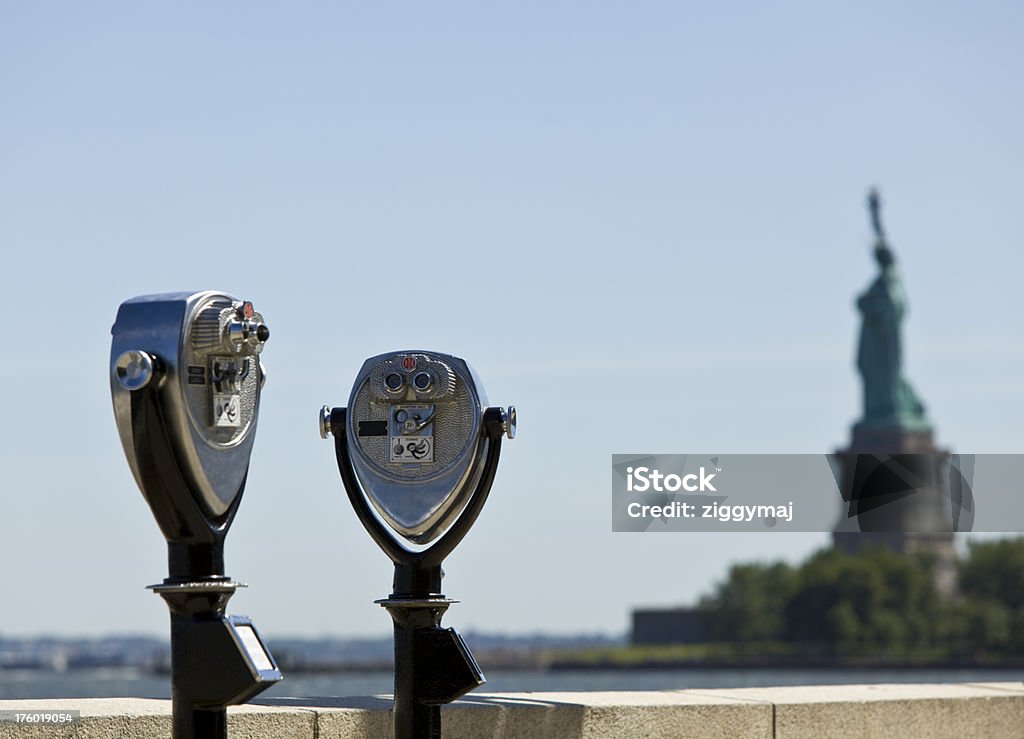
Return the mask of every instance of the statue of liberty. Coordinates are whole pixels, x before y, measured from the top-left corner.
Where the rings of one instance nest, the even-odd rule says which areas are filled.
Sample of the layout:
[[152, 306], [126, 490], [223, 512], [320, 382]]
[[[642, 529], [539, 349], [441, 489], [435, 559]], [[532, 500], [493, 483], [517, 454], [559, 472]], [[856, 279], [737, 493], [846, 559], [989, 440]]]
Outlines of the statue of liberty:
[[860, 425], [873, 427], [898, 427], [906, 429], [930, 429], [923, 405], [902, 373], [902, 352], [901, 325], [906, 309], [906, 305], [893, 254], [886, 241], [880, 218], [880, 201], [877, 191], [871, 190], [868, 201], [876, 241], [874, 255], [880, 269], [877, 278], [857, 300], [857, 306], [862, 316], [862, 320], [857, 359], [857, 365], [863, 381], [864, 393], [864, 413]]

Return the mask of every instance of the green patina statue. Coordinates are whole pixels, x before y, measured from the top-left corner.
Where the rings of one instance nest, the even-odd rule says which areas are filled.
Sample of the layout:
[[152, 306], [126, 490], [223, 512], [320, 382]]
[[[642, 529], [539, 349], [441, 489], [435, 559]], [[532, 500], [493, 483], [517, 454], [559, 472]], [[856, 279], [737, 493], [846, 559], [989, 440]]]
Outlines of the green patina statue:
[[874, 254], [880, 268], [879, 276], [857, 300], [857, 306], [862, 315], [862, 322], [857, 359], [857, 365], [863, 381], [864, 393], [864, 413], [860, 425], [881, 428], [902, 428], [910, 430], [924, 430], [930, 428], [923, 405], [902, 373], [902, 355], [901, 324], [906, 308], [902, 288], [896, 268], [894, 256], [886, 241], [880, 218], [880, 202], [876, 190], [871, 190], [868, 200], [876, 241]]

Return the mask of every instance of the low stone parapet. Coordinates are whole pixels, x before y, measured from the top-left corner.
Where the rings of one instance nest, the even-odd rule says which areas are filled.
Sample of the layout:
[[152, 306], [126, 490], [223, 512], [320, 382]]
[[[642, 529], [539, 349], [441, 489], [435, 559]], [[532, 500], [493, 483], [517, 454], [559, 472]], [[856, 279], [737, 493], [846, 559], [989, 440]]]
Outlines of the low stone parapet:
[[[883, 737], [1024, 737], [1024, 683], [1008, 683], [843, 685], [646, 692], [604, 692], [473, 694], [443, 709], [444, 736], [453, 739], [515, 738], [544, 739], [615, 737], [757, 737], [762, 738]], [[386, 696], [345, 698], [262, 698], [252, 705], [229, 708], [229, 732], [232, 739], [347, 739], [390, 736], [390, 699]], [[82, 718], [70, 725], [0, 722], [0, 739], [70, 738], [81, 739], [150, 739], [170, 736], [171, 705], [169, 700], [119, 698], [0, 701], [0, 711], [78, 710]]]

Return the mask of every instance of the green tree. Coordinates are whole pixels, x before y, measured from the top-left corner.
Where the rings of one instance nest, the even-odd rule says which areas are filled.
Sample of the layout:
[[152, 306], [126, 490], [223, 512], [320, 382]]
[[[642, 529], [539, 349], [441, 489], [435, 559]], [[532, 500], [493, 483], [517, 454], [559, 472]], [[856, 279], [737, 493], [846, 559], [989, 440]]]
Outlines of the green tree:
[[799, 568], [796, 588], [785, 609], [788, 641], [820, 644], [843, 654], [876, 653], [880, 649], [897, 652], [934, 646], [947, 629], [947, 610], [935, 589], [929, 561], [880, 548], [866, 550], [857, 555], [848, 555], [834, 549], [821, 550]]
[[979, 650], [1002, 652], [1011, 646], [1013, 633], [1013, 614], [1004, 604], [995, 599], [981, 598], [961, 601], [956, 608], [954, 625], [953, 646], [977, 652]]
[[992, 541], [971, 542], [967, 556], [960, 566], [960, 590], [963, 599], [959, 611], [959, 635], [963, 642], [973, 647], [1024, 655], [1024, 537]]
[[964, 596], [974, 598], [988, 598], [1003, 604], [1012, 611], [1018, 610], [1024, 606], [1024, 538], [1014, 538], [970, 543], [967, 557], [960, 565], [960, 590]]
[[708, 612], [707, 622], [713, 641], [773, 641], [785, 639], [785, 607], [794, 590], [796, 578], [794, 569], [783, 562], [766, 564], [741, 564], [732, 567], [726, 580], [718, 585], [714, 593], [702, 599], [700, 606]]
[[881, 547], [850, 556], [832, 548], [820, 550], [796, 569], [783, 563], [735, 565], [727, 577], [701, 603], [712, 640], [750, 642], [784, 641], [817, 646], [838, 655], [909, 655], [922, 652], [1024, 654], [1024, 538], [972, 543], [967, 557], [960, 565], [960, 597], [950, 603], [935, 588], [932, 561], [927, 555], [903, 555]]

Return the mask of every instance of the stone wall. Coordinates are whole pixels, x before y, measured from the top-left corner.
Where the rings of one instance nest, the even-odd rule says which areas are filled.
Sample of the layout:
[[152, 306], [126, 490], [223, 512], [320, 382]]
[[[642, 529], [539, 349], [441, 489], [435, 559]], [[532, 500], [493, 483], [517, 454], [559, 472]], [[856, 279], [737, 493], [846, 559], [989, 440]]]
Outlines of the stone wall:
[[[831, 737], [1024, 737], [1024, 683], [986, 683], [982, 684], [909, 684], [822, 686], [645, 692], [486, 694], [472, 695], [443, 709], [444, 736], [451, 739], [536, 739], [694, 737], [826, 738]], [[229, 708], [229, 731], [232, 739], [346, 739], [390, 736], [390, 700], [386, 697], [349, 698], [265, 698], [252, 705]], [[0, 723], [0, 739], [34, 739], [41, 737], [150, 739], [169, 736], [171, 705], [167, 700], [136, 699], [0, 700], [0, 710], [49, 709], [80, 710], [82, 717], [77, 724], [61, 727]]]

